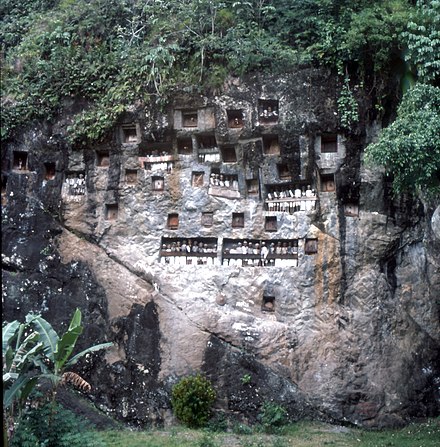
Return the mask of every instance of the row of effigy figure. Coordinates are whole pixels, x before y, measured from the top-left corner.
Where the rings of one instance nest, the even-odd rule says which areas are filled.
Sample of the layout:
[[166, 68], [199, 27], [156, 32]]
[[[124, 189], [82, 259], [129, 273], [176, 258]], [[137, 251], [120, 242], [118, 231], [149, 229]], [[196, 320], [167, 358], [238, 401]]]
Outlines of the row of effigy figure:
[[68, 194], [73, 196], [78, 195], [84, 195], [86, 190], [86, 186], [85, 179], [83, 174], [79, 174], [78, 178], [74, 175], [69, 175], [66, 179], [65, 181], [68, 187]]
[[236, 177], [219, 174], [212, 173], [210, 177], [210, 185], [222, 188], [231, 189], [237, 191], [238, 189], [238, 181]]

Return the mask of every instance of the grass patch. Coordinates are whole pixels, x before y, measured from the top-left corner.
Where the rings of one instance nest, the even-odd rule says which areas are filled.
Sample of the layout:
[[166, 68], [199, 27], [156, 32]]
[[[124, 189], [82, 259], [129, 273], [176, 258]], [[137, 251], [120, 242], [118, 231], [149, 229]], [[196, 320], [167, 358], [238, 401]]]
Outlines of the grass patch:
[[436, 447], [440, 446], [440, 418], [435, 418], [422, 423], [413, 423], [404, 428], [396, 430], [370, 431], [360, 431], [354, 435], [360, 447]]
[[108, 447], [256, 447], [397, 447], [438, 447], [440, 443], [440, 418], [428, 420], [422, 423], [411, 424], [404, 428], [393, 430], [370, 431], [354, 428], [348, 428], [324, 423], [303, 421], [286, 426], [280, 434], [270, 434], [259, 431], [257, 427], [253, 427], [245, 433], [238, 431], [230, 432], [209, 432], [205, 430], [193, 430], [178, 426], [167, 430], [141, 431], [115, 430], [98, 432], [101, 438]]

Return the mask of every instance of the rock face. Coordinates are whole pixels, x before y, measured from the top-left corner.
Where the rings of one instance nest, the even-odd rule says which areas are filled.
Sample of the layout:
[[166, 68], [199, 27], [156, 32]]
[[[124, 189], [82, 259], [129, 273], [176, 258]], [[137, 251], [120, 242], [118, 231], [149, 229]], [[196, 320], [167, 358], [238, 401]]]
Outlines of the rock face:
[[440, 278], [439, 207], [409, 197], [393, 200], [384, 174], [363, 165], [362, 154], [376, 126], [364, 118], [356, 128], [343, 132], [338, 126], [335, 81], [328, 72], [305, 70], [278, 78], [231, 79], [217, 96], [177, 92], [164, 113], [149, 105], [123, 117], [107, 141], [81, 150], [69, 147], [64, 138], [68, 113], [52, 126], [26, 129], [2, 151], [2, 250], [4, 319], [21, 319], [30, 310], [39, 311], [59, 329], [67, 323], [75, 307], [81, 308], [86, 326], [81, 345], [111, 340], [116, 343], [110, 351], [98, 353], [79, 366], [81, 374], [93, 385], [92, 400], [103, 410], [127, 422], [142, 425], [170, 421], [170, 388], [183, 375], [203, 371], [213, 382], [218, 394], [216, 407], [252, 421], [265, 401], [273, 400], [287, 407], [292, 418], [314, 417], [369, 426], [401, 425], [412, 417], [438, 414], [440, 407], [439, 314]]

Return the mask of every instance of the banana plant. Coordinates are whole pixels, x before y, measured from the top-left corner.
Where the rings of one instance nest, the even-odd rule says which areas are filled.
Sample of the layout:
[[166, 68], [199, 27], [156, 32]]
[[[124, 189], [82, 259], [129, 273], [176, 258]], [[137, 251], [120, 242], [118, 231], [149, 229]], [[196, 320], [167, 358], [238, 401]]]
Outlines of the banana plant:
[[42, 354], [43, 345], [39, 340], [39, 334], [24, 324], [17, 321], [14, 321], [5, 325], [2, 329], [2, 353], [3, 377], [3, 445], [8, 446], [8, 442], [13, 433], [14, 427], [14, 418], [16, 414], [19, 419], [25, 403], [29, 395], [34, 388], [38, 380], [38, 374], [34, 373], [39, 371], [38, 365]]
[[60, 337], [49, 323], [39, 315], [35, 315], [31, 314], [26, 317], [26, 321], [39, 335], [42, 346], [42, 351], [46, 361], [41, 364], [41, 377], [49, 379], [52, 383], [54, 391], [60, 383], [65, 381], [66, 377], [66, 370], [71, 367], [87, 354], [110, 347], [114, 343], [104, 343], [92, 346], [71, 357], [77, 341], [83, 330], [81, 323], [82, 316], [80, 310], [76, 309], [68, 328], [66, 332]]
[[49, 323], [39, 315], [31, 313], [26, 316], [26, 323], [15, 321], [4, 324], [2, 331], [3, 389], [3, 408], [8, 424], [6, 428], [4, 418], [4, 442], [8, 437], [5, 431], [14, 426], [13, 419], [17, 408], [19, 417], [26, 401], [32, 391], [39, 382], [49, 379], [52, 386], [52, 394], [54, 398], [58, 385], [70, 383], [87, 391], [91, 388], [89, 384], [77, 374], [67, 370], [87, 354], [96, 351], [110, 347], [113, 343], [104, 343], [92, 346], [71, 357], [76, 343], [83, 330], [80, 310], [76, 309], [66, 332], [60, 337]]
[[32, 390], [38, 378], [34, 375], [35, 367], [39, 366], [41, 352], [44, 344], [39, 340], [39, 334], [35, 331], [30, 331], [26, 324], [20, 324], [17, 320], [5, 325], [2, 330], [3, 383], [3, 404], [4, 408], [9, 408], [15, 401], [24, 402]]

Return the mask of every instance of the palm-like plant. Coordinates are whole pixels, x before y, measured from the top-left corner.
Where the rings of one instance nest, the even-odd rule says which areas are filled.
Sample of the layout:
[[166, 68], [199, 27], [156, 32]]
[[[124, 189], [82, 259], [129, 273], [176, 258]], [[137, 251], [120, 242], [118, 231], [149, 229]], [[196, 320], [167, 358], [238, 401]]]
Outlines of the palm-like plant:
[[[74, 372], [67, 370], [86, 354], [109, 347], [113, 343], [105, 343], [92, 346], [71, 357], [77, 341], [83, 330], [80, 310], [76, 309], [67, 331], [60, 337], [49, 323], [39, 315], [31, 313], [26, 316], [26, 323], [15, 321], [8, 323], [2, 329], [3, 386], [3, 407], [5, 415], [4, 421], [9, 421], [8, 428], [13, 427], [13, 418], [16, 414], [20, 416], [25, 403], [37, 383], [48, 379], [51, 384], [52, 397], [54, 397], [59, 385], [70, 383], [86, 391], [90, 391], [91, 387], [84, 379]], [[7, 445], [7, 430], [4, 426], [4, 445]]]

